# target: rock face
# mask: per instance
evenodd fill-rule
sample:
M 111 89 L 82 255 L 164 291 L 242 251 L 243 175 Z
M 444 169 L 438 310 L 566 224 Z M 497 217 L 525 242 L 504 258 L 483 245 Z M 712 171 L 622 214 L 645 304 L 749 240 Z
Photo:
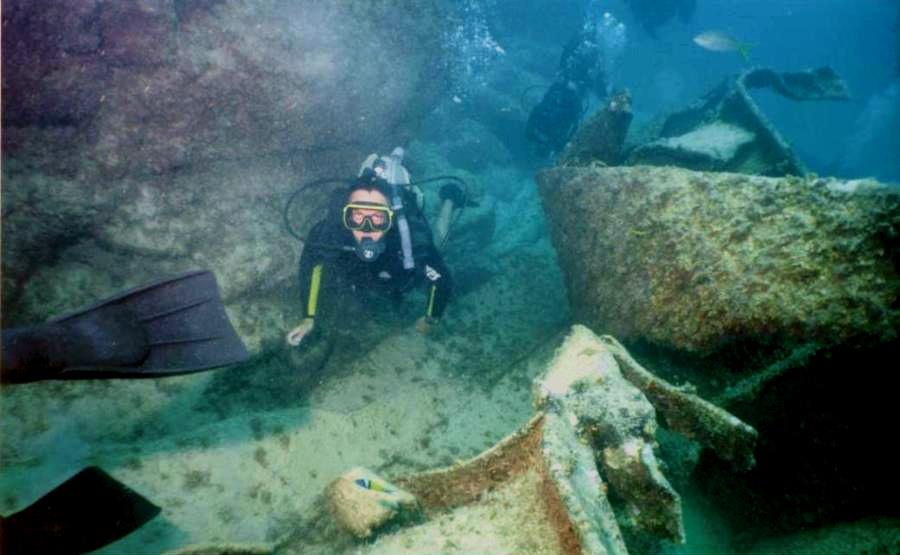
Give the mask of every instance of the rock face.
M 402 143 L 419 118 L 431 108 L 446 81 L 440 23 L 447 20 L 438 3 L 399 0 L 367 6 L 352 1 L 328 2 L 269 0 L 249 4 L 223 1 L 146 0 L 116 4 L 97 0 L 13 2 L 3 4 L 3 271 L 4 325 L 36 320 L 131 285 L 201 265 L 217 272 L 226 299 L 254 347 L 267 337 L 255 331 L 275 284 L 286 285 L 295 270 L 298 245 L 283 234 L 279 213 L 285 195 L 299 183 L 326 176 L 350 177 L 366 154 Z M 296 227 L 307 230 L 315 221 L 326 190 L 314 190 L 303 200 Z M 274 302 L 269 321 L 281 319 Z
M 874 182 L 762 177 L 720 173 L 703 173 L 671 168 L 622 167 L 614 168 L 559 168 L 542 171 L 537 178 L 576 320 L 628 340 L 638 340 L 706 356 L 741 343 L 753 345 L 773 342 L 790 345 L 813 341 L 828 345 L 867 340 L 888 341 L 896 338 L 900 314 L 897 305 L 900 283 L 898 272 L 898 234 L 900 230 L 900 192 Z
M 199 1 L 147 0 L 125 4 L 88 0 L 70 2 L 43 0 L 36 2 L 12 1 L 4 5 L 4 150 L 15 157 L 55 153 L 56 167 L 78 173 L 85 157 L 110 176 L 138 173 L 161 173 L 188 165 L 225 159 L 251 159 L 259 154 L 332 149 L 348 142 L 365 144 L 384 138 L 384 126 L 391 131 L 427 106 L 441 79 L 432 57 L 439 56 L 440 29 L 430 27 L 441 15 L 434 2 L 389 2 L 366 8 L 351 2 L 293 2 L 270 0 L 246 5 L 218 0 Z

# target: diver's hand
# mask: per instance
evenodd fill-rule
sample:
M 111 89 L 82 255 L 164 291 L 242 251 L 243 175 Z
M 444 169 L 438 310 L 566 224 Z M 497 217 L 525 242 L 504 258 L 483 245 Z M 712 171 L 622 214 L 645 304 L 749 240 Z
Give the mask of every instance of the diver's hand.
M 416 322 L 415 326 L 418 332 L 424 334 L 428 334 L 433 328 L 436 324 L 438 320 L 425 316 L 421 316 Z
M 312 330 L 314 326 L 314 318 L 305 318 L 302 322 L 288 333 L 286 337 L 286 341 L 290 346 L 295 347 L 299 345 L 303 340 Z

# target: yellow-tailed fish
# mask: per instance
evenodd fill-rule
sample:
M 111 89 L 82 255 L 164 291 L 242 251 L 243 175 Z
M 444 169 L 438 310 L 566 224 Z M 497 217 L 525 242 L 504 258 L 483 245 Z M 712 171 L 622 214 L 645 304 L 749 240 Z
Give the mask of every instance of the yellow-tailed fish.
M 711 30 L 698 34 L 693 38 L 693 42 L 699 46 L 707 50 L 717 52 L 731 52 L 736 51 L 740 53 L 745 62 L 749 62 L 749 53 L 750 45 L 745 43 L 740 42 L 725 32 L 716 30 Z

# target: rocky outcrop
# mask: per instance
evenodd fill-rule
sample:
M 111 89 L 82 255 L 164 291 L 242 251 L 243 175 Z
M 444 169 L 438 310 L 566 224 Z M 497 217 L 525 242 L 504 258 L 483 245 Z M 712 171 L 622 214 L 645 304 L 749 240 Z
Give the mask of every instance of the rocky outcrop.
M 258 2 L 143 0 L 134 3 L 40 1 L 3 4 L 3 269 L 4 325 L 36 320 L 122 288 L 190 268 L 208 267 L 217 273 L 226 301 L 250 345 L 257 347 L 278 328 L 259 334 L 261 317 L 273 323 L 287 317 L 272 298 L 274 285 L 284 286 L 295 271 L 298 244 L 286 238 L 279 220 L 284 197 L 298 184 L 315 178 L 352 176 L 363 156 L 402 143 L 416 123 L 433 105 L 447 79 L 439 26 L 448 20 L 439 2 L 392 1 L 364 7 L 355 2 Z M 296 217 L 301 230 L 314 224 L 328 190 L 311 190 Z
M 621 167 L 617 168 L 557 168 L 540 172 L 538 181 L 576 320 L 629 340 L 638 340 L 707 356 L 734 347 L 736 343 L 796 345 L 814 341 L 831 345 L 870 340 L 881 342 L 896 338 L 900 314 L 897 305 L 900 283 L 897 258 L 900 229 L 900 193 L 876 182 L 789 178 L 779 179 L 720 173 L 702 173 L 672 168 Z
M 322 3 L 269 0 L 248 5 L 218 0 L 195 2 L 148 0 L 125 4 L 88 0 L 65 2 L 42 0 L 38 2 L 7 2 L 3 14 L 4 149 L 7 155 L 30 158 L 76 174 L 90 172 L 82 160 L 86 158 L 107 176 L 165 172 L 195 164 L 238 159 L 251 160 L 262 154 L 331 150 L 345 144 L 375 144 L 429 107 L 442 79 L 433 57 L 440 59 L 440 29 L 432 26 L 442 15 L 435 2 L 391 2 L 362 8 L 353 2 Z

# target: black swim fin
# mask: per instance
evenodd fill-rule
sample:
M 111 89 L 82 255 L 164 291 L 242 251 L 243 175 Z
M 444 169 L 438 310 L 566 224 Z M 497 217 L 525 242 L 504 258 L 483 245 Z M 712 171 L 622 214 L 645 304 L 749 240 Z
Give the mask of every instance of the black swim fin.
M 132 532 L 159 514 L 160 508 L 106 473 L 98 467 L 88 467 L 83 470 L 26 508 L 7 517 L 0 517 L 0 552 L 4 555 L 59 554 L 82 553 L 95 550 Z
M 221 300 L 215 277 L 210 271 L 196 271 L 129 290 L 75 312 L 54 318 L 40 325 L 3 331 L 2 358 L 0 362 L 0 383 L 22 383 L 46 379 L 150 377 L 199 371 L 244 361 L 250 355 L 230 323 Z

